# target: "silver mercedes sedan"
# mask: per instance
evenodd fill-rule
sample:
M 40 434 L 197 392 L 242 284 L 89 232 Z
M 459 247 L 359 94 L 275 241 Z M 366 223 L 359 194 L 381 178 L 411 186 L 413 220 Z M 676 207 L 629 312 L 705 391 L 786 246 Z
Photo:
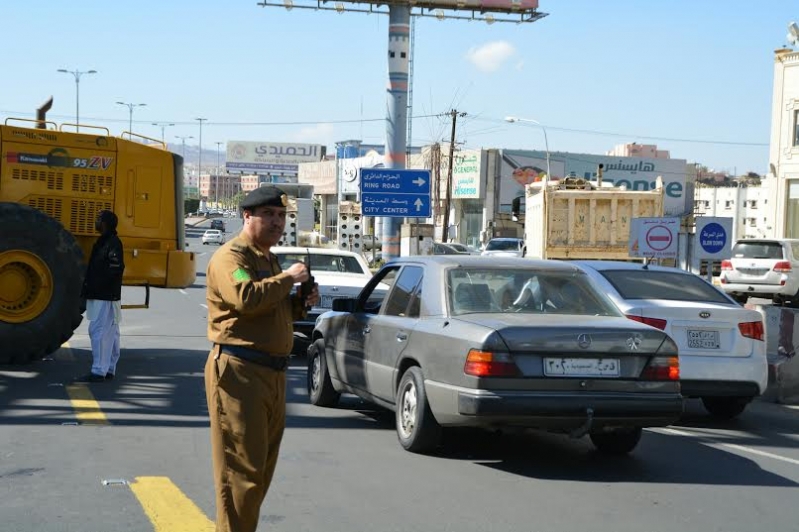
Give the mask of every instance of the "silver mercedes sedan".
M 580 269 L 566 262 L 456 255 L 394 259 L 377 272 L 357 298 L 334 299 L 333 310 L 318 317 L 308 352 L 308 389 L 312 405 L 334 407 L 344 391 L 395 411 L 399 443 L 410 452 L 434 451 L 446 427 L 535 428 L 567 433 L 575 437 L 589 436 L 600 452 L 627 454 L 639 443 L 643 427 L 670 425 L 682 414 L 677 344 L 662 331 L 626 318 Z M 375 291 L 379 283 L 390 290 Z

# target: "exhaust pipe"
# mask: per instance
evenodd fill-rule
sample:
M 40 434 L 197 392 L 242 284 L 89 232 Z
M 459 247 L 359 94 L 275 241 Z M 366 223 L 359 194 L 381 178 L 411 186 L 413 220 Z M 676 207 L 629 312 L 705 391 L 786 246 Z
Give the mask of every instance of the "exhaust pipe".
M 42 106 L 37 109 L 36 116 L 37 123 L 36 126 L 37 129 L 46 129 L 46 114 L 51 108 L 53 104 L 53 97 L 51 96 Z

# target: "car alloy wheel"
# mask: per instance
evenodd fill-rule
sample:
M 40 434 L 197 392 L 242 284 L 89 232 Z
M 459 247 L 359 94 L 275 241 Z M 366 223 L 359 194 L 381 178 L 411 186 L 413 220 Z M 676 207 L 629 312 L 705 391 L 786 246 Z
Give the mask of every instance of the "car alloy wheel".
M 400 422 L 399 427 L 401 435 L 405 438 L 411 438 L 416 427 L 417 405 L 418 405 L 416 388 L 413 381 L 409 380 L 401 393 L 401 401 Z
M 334 407 L 338 402 L 341 394 L 334 389 L 326 364 L 324 340 L 318 339 L 308 347 L 307 387 L 311 404 L 324 407 Z

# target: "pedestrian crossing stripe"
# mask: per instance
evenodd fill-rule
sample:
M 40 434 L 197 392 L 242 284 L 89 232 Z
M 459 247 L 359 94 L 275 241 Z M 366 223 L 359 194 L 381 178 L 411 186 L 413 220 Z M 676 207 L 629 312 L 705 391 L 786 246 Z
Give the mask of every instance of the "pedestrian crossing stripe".
M 134 482 L 129 485 L 154 527 L 154 532 L 214 532 L 215 527 L 213 522 L 167 477 L 136 477 Z

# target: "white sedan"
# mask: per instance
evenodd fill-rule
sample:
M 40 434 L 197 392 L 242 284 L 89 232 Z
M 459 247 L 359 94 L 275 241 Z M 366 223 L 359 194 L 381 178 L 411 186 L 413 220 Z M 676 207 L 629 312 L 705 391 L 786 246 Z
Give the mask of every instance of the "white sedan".
M 680 269 L 610 261 L 575 261 L 629 318 L 665 331 L 679 346 L 681 388 L 683 396 L 701 398 L 706 409 L 716 417 L 730 419 L 740 414 L 751 400 L 765 392 L 768 380 L 768 373 L 763 320 L 759 312 L 741 307 L 728 296 L 696 275 Z
M 225 239 L 224 235 L 221 230 L 215 229 L 205 231 L 202 237 L 202 244 L 207 245 L 213 243 L 220 245 L 225 244 Z
M 336 298 L 350 298 L 357 297 L 361 290 L 373 276 L 364 257 L 354 252 L 332 248 L 311 248 L 274 246 L 270 250 L 277 257 L 283 271 L 296 262 L 306 262 L 310 259 L 311 273 L 319 287 L 320 301 L 317 306 L 310 310 L 306 319 L 294 323 L 295 338 L 299 344 L 297 352 L 303 352 L 309 343 L 316 319 L 319 315 L 332 309 L 332 301 Z

